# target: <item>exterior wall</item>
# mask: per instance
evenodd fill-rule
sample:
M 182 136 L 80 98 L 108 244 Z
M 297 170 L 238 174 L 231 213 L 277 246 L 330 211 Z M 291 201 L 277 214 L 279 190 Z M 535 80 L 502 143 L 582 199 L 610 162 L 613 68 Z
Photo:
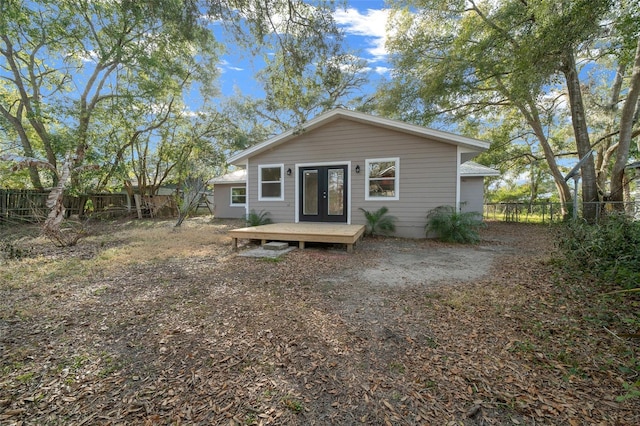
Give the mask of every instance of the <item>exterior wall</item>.
M 245 206 L 231 206 L 231 187 L 240 187 L 244 184 L 214 184 L 214 218 L 244 218 L 246 215 L 246 210 Z
M 482 213 L 484 205 L 484 177 L 461 177 L 461 194 L 460 198 L 461 202 L 461 211 L 466 212 L 477 212 Z
M 250 158 L 248 165 L 248 200 L 250 209 L 268 211 L 273 222 L 294 222 L 296 218 L 296 164 L 349 164 L 348 188 L 350 195 L 349 223 L 362 225 L 366 222 L 359 208 L 374 211 L 385 205 L 389 210 L 389 214 L 397 217 L 396 227 L 398 236 L 420 238 L 425 237 L 424 228 L 427 211 L 441 205 L 455 205 L 457 148 L 453 145 L 429 140 L 420 137 L 340 118 L 306 133 L 302 133 L 293 140 Z M 398 157 L 399 200 L 365 200 L 365 160 Z M 284 201 L 258 201 L 258 168 L 259 164 L 284 164 Z M 360 173 L 354 172 L 357 165 L 362 169 Z M 292 171 L 291 177 L 285 174 L 290 167 Z

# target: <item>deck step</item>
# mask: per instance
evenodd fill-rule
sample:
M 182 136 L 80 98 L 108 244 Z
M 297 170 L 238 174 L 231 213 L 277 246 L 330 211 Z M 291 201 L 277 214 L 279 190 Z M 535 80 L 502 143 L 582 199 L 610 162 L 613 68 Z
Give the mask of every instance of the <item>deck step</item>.
M 264 244 L 262 247 L 266 250 L 271 250 L 278 251 L 287 249 L 290 245 L 286 242 L 280 242 L 272 241 L 274 242 L 269 242 Z

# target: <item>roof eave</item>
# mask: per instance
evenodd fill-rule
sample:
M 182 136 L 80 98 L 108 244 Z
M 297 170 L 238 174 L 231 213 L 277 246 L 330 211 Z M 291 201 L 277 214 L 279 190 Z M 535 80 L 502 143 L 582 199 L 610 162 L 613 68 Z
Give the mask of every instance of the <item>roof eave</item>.
M 490 173 L 492 172 L 488 172 L 486 173 L 468 173 L 470 174 L 462 173 L 459 175 L 462 177 L 485 177 L 496 176 L 500 176 L 500 173 L 498 172 Z
M 214 182 L 210 181 L 207 183 L 211 185 L 230 184 L 246 184 L 246 180 L 238 180 L 236 181 L 222 181 Z

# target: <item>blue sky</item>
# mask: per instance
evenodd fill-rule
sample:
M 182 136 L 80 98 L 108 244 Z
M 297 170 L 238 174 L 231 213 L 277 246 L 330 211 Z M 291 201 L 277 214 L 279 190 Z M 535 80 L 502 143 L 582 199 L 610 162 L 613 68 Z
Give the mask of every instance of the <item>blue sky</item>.
M 389 65 L 386 61 L 387 53 L 384 47 L 387 12 L 384 1 L 372 0 L 348 0 L 346 8 L 339 7 L 334 16 L 337 23 L 344 30 L 348 49 L 367 61 L 373 90 L 373 86 L 380 78 L 389 76 Z M 259 96 L 261 92 L 256 86 L 253 77 L 261 62 L 252 58 L 248 52 L 244 52 L 237 49 L 229 49 L 229 53 L 223 55 L 219 64 L 221 75 L 218 83 L 224 96 L 233 96 L 234 90 L 239 89 L 242 93 Z

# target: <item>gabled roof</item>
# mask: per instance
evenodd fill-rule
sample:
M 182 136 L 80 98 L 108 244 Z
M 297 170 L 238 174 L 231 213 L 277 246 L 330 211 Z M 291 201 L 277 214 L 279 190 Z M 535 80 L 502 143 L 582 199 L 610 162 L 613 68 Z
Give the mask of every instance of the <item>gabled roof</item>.
M 307 122 L 300 128 L 291 129 L 283 133 L 238 153 L 229 158 L 229 164 L 239 164 L 246 159 L 291 140 L 302 133 L 309 131 L 341 118 L 397 131 L 463 147 L 472 151 L 480 152 L 489 148 L 489 143 L 475 139 L 437 130 L 358 112 L 338 108 L 325 113 Z
M 468 161 L 460 164 L 460 175 L 463 177 L 469 177 L 492 176 L 499 176 L 500 172 L 496 170 L 472 161 Z
M 212 179 L 207 182 L 209 184 L 246 184 L 246 169 L 239 169 L 222 176 L 217 177 Z

